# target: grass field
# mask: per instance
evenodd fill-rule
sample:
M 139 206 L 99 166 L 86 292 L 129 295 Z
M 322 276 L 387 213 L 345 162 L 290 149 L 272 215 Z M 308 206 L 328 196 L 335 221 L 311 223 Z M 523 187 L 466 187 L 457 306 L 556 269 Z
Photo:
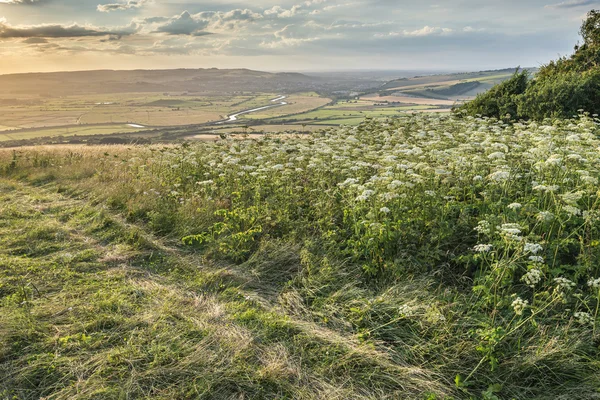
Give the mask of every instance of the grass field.
M 63 136 L 67 137 L 71 136 L 106 135 L 117 133 L 129 133 L 138 132 L 144 128 L 135 128 L 125 124 L 123 125 L 95 125 L 91 126 L 85 125 L 79 125 L 67 127 L 29 130 L 23 130 L 15 132 L 8 131 L 0 132 L 0 141 L 7 141 L 29 139 L 43 137 L 52 137 Z
M 403 104 L 385 105 L 380 104 L 387 98 L 374 98 L 364 98 L 359 100 L 343 101 L 339 101 L 332 105 L 325 106 L 315 111 L 307 112 L 280 118 L 274 118 L 273 122 L 283 122 L 300 126 L 303 124 L 310 125 L 358 125 L 366 118 L 373 118 L 378 119 L 392 117 L 397 117 L 407 112 L 434 110 L 438 107 L 433 104 L 416 104 L 407 102 Z
M 47 146 L 0 150 L 0 397 L 10 399 L 111 399 L 134 398 L 177 399 L 486 399 L 595 399 L 600 395 L 600 193 L 600 132 L 596 121 L 585 117 L 545 124 L 515 123 L 440 115 L 418 114 L 299 135 L 269 135 L 160 146 Z

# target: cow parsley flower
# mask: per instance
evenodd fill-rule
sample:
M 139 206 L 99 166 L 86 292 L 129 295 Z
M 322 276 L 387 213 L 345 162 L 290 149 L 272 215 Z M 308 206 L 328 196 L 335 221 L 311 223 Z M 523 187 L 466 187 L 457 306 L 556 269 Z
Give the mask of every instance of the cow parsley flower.
M 493 245 L 489 244 L 478 244 L 472 249 L 476 252 L 481 253 L 485 253 L 489 252 L 493 249 Z
M 525 243 L 524 247 L 524 251 L 527 253 L 529 253 L 534 254 L 534 255 L 543 250 L 543 248 L 540 244 L 530 243 Z
M 356 198 L 357 201 L 365 201 L 371 197 L 375 192 L 376 191 L 370 190 L 364 190 L 363 193 Z
M 565 205 L 563 208 L 563 210 L 572 216 L 576 216 L 581 215 L 582 211 L 578 208 L 571 205 Z
M 511 223 L 506 223 L 508 224 L 503 224 L 500 226 L 496 228 L 499 229 L 501 235 L 510 240 L 521 241 L 523 238 L 519 236 L 522 233 L 521 226 L 517 224 Z
M 554 220 L 555 216 L 553 213 L 546 211 L 541 211 L 543 212 L 539 212 L 536 216 L 537 220 L 541 221 L 542 222 L 550 222 Z
M 383 214 L 387 214 L 391 212 L 391 210 L 390 209 L 386 207 L 382 207 L 381 209 L 380 207 L 380 212 L 385 213 Z
M 541 271 L 538 269 L 533 268 L 535 269 L 531 269 L 523 276 L 521 280 L 528 286 L 532 288 L 534 288 L 541 280 Z
M 587 284 L 588 284 L 589 287 L 596 289 L 600 289 L 600 278 L 596 278 L 596 279 L 593 278 L 589 280 Z
M 594 323 L 594 319 L 589 313 L 585 312 L 577 312 L 573 315 L 577 320 L 578 323 L 582 325 L 590 325 Z
M 575 283 L 568 279 L 563 277 L 559 277 L 554 279 L 554 281 L 557 285 L 557 288 L 565 290 L 569 290 L 575 287 L 576 285 Z
M 518 209 L 522 208 L 522 204 L 518 203 L 515 202 L 508 205 L 507 208 L 514 210 L 518 210 Z
M 528 306 L 529 302 L 528 300 L 524 300 L 519 297 L 517 297 L 512 303 L 511 305 L 515 313 L 515 314 L 519 316 L 523 314 L 524 309 Z
M 489 178 L 494 181 L 499 182 L 503 182 L 509 179 L 510 177 L 510 172 L 506 171 L 496 171 L 489 175 Z
M 505 159 L 505 153 L 501 152 L 495 152 L 488 155 L 488 158 L 492 160 L 501 159 Z
M 540 256 L 529 256 L 528 259 L 533 262 L 536 263 L 544 263 L 544 258 Z
M 483 221 L 479 221 L 477 227 L 474 228 L 474 230 L 482 234 L 490 234 L 491 232 L 491 227 L 490 223 L 486 220 L 481 220 Z
M 338 186 L 343 187 L 356 184 L 360 181 L 359 180 L 355 178 L 349 178 L 344 181 L 345 182 L 339 183 L 338 182 Z

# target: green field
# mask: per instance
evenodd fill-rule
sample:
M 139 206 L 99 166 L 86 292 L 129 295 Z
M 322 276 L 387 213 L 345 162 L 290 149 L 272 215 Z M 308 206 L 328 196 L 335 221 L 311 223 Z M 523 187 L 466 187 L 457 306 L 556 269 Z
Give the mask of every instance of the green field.
M 272 119 L 274 123 L 312 124 L 319 125 L 339 125 L 343 124 L 356 125 L 363 121 L 366 118 L 380 118 L 397 117 L 406 112 L 415 111 L 423 111 L 436 109 L 439 107 L 428 105 L 411 105 L 385 106 L 379 106 L 372 101 L 355 100 L 357 101 L 340 101 L 315 111 L 293 115 L 286 117 Z
M 587 400 L 597 398 L 600 390 L 600 152 L 600 127 L 592 118 L 508 124 L 489 119 L 423 113 L 300 135 L 286 133 L 151 146 L 107 146 L 59 145 L 0 150 L 0 399 L 362 399 L 469 400 L 554 399 Z
M 131 133 L 138 132 L 144 128 L 137 128 L 126 125 L 95 125 L 91 126 L 81 125 L 79 126 L 73 126 L 62 128 L 53 128 L 29 130 L 14 132 L 8 131 L 0 132 L 0 141 L 9 141 L 47 137 L 55 137 L 62 136 L 66 137 L 75 136 L 104 135 L 108 135 L 116 133 Z

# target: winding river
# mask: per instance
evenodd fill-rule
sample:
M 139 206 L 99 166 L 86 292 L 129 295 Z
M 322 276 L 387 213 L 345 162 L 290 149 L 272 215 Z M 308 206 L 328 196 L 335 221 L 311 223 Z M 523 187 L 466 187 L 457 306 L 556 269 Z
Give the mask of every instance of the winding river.
M 277 107 L 284 106 L 288 104 L 288 103 L 284 101 L 288 96 L 281 96 L 271 100 L 271 102 L 278 104 L 269 105 L 253 109 L 242 111 L 228 116 L 228 119 L 220 121 L 215 124 L 222 124 L 237 121 L 238 117 L 241 115 L 247 114 L 267 109 Z

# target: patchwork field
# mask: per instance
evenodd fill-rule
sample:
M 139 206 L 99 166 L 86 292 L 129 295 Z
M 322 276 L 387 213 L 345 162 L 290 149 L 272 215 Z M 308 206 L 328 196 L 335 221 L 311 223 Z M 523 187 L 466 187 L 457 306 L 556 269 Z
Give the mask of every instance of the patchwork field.
M 396 117 L 408 112 L 437 111 L 439 105 L 433 104 L 417 104 L 417 102 L 408 102 L 400 104 L 383 104 L 383 100 L 373 97 L 371 98 L 362 98 L 359 100 L 350 100 L 338 101 L 333 104 L 321 108 L 315 111 L 279 118 L 273 118 L 272 123 L 282 123 L 291 124 L 295 126 L 310 125 L 356 125 L 362 122 L 366 118 L 373 118 L 378 119 Z M 448 113 L 449 108 L 443 110 Z

